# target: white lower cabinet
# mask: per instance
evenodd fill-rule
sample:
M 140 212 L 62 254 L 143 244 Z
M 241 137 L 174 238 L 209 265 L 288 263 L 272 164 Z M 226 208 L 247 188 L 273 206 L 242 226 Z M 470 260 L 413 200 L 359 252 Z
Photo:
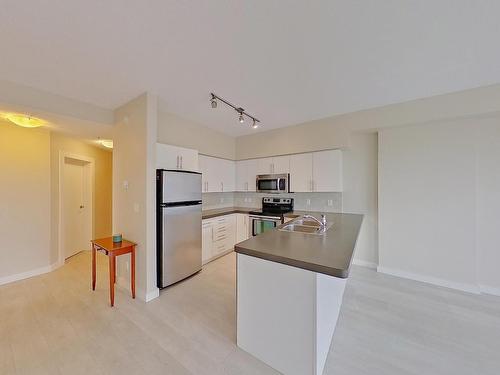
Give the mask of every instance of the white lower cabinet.
M 250 215 L 246 214 L 237 213 L 236 216 L 236 243 L 238 243 L 244 241 L 249 238 L 249 216 Z
M 238 241 L 238 215 L 242 215 L 244 214 L 229 214 L 209 219 L 204 219 L 202 222 L 202 262 L 204 264 L 224 254 L 233 249 L 235 244 L 242 241 Z M 248 216 L 249 215 L 243 215 L 247 217 L 243 222 L 248 223 Z M 243 220 L 240 217 L 239 222 Z
M 202 263 L 204 264 L 209 261 L 212 257 L 213 239 L 213 226 L 211 220 L 203 220 L 202 225 Z

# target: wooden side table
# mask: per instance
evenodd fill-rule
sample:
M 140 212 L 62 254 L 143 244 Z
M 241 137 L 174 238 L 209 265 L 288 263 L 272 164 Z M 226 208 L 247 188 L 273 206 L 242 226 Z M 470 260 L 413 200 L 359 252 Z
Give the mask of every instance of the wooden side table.
M 123 241 L 115 244 L 110 236 L 105 238 L 97 239 L 91 241 L 92 245 L 92 290 L 95 290 L 96 278 L 96 252 L 99 251 L 108 256 L 109 260 L 109 272 L 110 294 L 110 302 L 111 306 L 114 306 L 114 285 L 116 281 L 116 256 L 131 253 L 131 289 L 132 297 L 135 298 L 135 248 L 137 244 L 123 239 Z

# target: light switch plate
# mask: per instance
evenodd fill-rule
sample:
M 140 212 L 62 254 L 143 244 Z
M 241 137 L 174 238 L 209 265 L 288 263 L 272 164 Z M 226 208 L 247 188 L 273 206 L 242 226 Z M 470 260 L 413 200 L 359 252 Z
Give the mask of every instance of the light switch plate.
M 138 203 L 134 203 L 134 204 L 133 208 L 135 213 L 139 213 L 140 209 L 140 205 Z

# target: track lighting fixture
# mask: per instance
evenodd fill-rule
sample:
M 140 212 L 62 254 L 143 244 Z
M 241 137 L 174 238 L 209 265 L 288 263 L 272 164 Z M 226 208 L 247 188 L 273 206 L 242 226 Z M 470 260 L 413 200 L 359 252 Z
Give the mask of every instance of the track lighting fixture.
M 259 126 L 260 120 L 253 116 L 245 112 L 245 111 L 242 107 L 238 107 L 234 105 L 226 100 L 218 96 L 213 93 L 210 93 L 211 97 L 210 101 L 211 103 L 211 107 L 213 108 L 217 108 L 218 103 L 217 101 L 223 102 L 225 104 L 231 107 L 239 114 L 238 119 L 239 122 L 242 123 L 245 121 L 244 116 L 246 116 L 253 120 L 251 125 L 253 129 L 257 129 Z

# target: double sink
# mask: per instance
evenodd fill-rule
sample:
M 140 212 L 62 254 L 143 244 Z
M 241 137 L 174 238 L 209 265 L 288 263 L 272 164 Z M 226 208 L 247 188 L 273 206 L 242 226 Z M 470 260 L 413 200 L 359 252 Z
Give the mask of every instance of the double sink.
M 303 216 L 301 216 L 287 223 L 278 229 L 281 231 L 291 232 L 295 232 L 307 234 L 320 235 L 324 235 L 328 229 L 334 224 L 330 222 L 326 222 L 326 224 L 322 224 L 313 219 Z

